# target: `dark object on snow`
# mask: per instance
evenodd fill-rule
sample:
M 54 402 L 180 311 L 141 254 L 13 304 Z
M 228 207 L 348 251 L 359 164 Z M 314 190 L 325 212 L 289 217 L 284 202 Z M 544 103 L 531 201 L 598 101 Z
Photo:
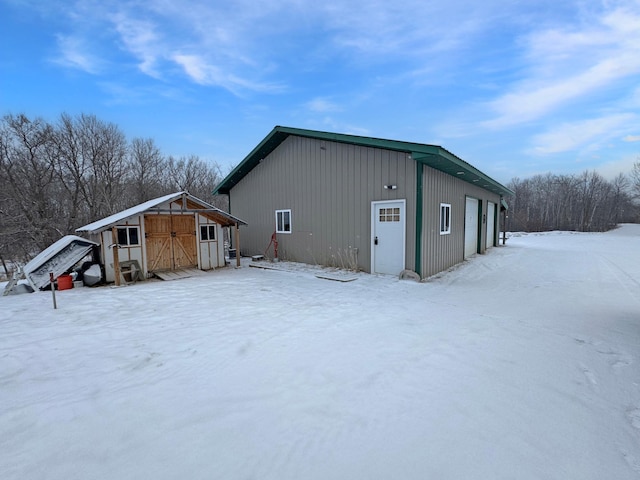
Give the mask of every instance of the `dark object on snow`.
M 34 290 L 30 285 L 23 283 L 19 284 L 17 284 L 12 287 L 7 293 L 6 291 L 6 295 L 15 295 L 27 293 L 32 293 L 35 291 Z

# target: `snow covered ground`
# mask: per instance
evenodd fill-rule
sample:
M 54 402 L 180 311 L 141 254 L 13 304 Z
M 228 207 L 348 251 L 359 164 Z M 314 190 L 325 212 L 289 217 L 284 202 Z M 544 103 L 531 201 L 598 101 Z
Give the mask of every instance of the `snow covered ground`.
M 532 479 L 639 479 L 640 469 L 640 225 L 627 225 L 605 234 L 555 233 L 515 236 L 501 246 L 423 284 L 363 274 L 348 284 L 318 279 L 313 268 L 297 267 L 285 272 L 250 268 L 228 269 L 174 282 L 150 281 L 123 288 L 84 288 L 58 292 L 58 310 L 52 309 L 50 292 L 0 298 L 0 477 L 4 479 Z

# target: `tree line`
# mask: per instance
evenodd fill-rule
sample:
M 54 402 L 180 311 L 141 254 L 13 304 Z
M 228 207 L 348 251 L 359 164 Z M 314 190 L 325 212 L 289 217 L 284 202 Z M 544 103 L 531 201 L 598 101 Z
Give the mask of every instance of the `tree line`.
M 196 156 L 178 157 L 164 155 L 151 138 L 134 138 L 129 141 L 118 125 L 100 120 L 93 115 L 82 114 L 75 116 L 63 114 L 54 122 L 9 113 L 0 119 L 0 243 L 0 260 L 23 262 L 76 228 L 148 200 L 177 191 L 186 190 L 197 197 L 214 204 L 221 201 L 212 196 L 212 191 L 222 177 L 219 164 L 207 162 Z
M 640 210 L 638 202 L 640 198 L 640 162 L 636 162 L 628 175 L 620 174 L 612 180 L 607 180 L 596 171 L 586 171 L 580 174 L 568 175 L 547 174 L 534 176 L 523 180 L 515 178 L 506 185 L 516 194 L 508 199 L 509 207 L 506 229 L 512 231 L 521 231 L 534 232 L 556 230 L 564 230 L 588 232 L 600 232 L 612 229 L 619 223 L 631 223 L 640 221 Z

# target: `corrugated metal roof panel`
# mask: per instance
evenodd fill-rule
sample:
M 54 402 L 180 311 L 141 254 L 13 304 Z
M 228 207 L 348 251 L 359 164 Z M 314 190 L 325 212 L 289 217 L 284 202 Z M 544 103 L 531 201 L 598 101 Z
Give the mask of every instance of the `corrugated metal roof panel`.
M 217 216 L 216 221 L 226 226 L 232 224 L 238 223 L 246 226 L 245 222 L 193 196 L 184 191 L 181 191 L 153 199 L 135 206 L 76 229 L 76 232 L 97 233 L 124 221 L 129 218 L 140 214 L 159 206 L 166 202 L 174 201 L 185 195 L 190 202 L 198 204 L 204 209 L 208 209 Z
M 49 274 L 53 273 L 56 278 L 64 273 L 86 256 L 97 243 L 74 235 L 67 235 L 50 246 L 25 265 L 23 269 L 26 277 L 35 289 L 40 289 L 46 286 L 50 282 Z
M 352 135 L 276 126 L 222 182 L 214 189 L 214 194 L 228 194 L 235 185 L 257 165 L 283 142 L 288 136 L 293 135 L 355 145 L 405 152 L 412 155 L 413 159 L 426 164 L 436 169 L 465 181 L 479 186 L 500 195 L 513 195 L 512 191 L 463 160 L 440 146 Z

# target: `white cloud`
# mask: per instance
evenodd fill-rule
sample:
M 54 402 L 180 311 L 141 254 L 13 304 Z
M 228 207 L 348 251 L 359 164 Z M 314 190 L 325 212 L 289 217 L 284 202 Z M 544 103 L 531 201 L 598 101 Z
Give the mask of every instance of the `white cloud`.
M 580 30 L 575 27 L 534 32 L 526 39 L 528 66 L 523 79 L 516 83 L 505 93 L 487 105 L 495 114 L 493 118 L 484 122 L 484 126 L 490 128 L 504 128 L 538 119 L 569 102 L 595 93 L 623 79 L 640 74 L 640 11 L 615 10 L 604 15 Z
M 325 98 L 317 98 L 313 99 L 305 104 L 306 108 L 313 112 L 318 113 L 337 112 L 343 110 L 341 106 Z
M 640 142 L 640 135 L 628 135 L 623 138 L 623 140 L 626 142 Z
M 549 154 L 569 151 L 584 146 L 590 142 L 594 142 L 599 144 L 611 138 L 620 128 L 625 129 L 629 123 L 636 119 L 635 115 L 627 113 L 623 113 L 571 123 L 566 123 L 555 128 L 548 132 L 535 136 L 533 140 L 534 146 L 531 153 L 538 154 Z
M 58 35 L 57 39 L 60 55 L 54 59 L 55 63 L 68 67 L 81 70 L 91 74 L 97 74 L 101 70 L 102 62 L 90 53 L 89 49 L 82 38 L 72 36 Z
M 381 0 L 365 0 L 357 2 L 345 1 L 318 2 L 316 15 L 320 17 L 323 27 L 327 29 L 333 43 L 340 48 L 345 48 L 375 58 L 381 58 L 386 60 L 390 57 L 420 57 L 438 52 L 450 52 L 473 41 L 474 35 L 496 25 L 507 15 L 510 7 L 501 1 L 486 0 L 481 3 L 461 0 L 454 2 L 442 1 L 404 0 L 392 2 Z M 432 55 L 428 63 L 435 61 Z
M 182 67 L 185 73 L 196 83 L 201 85 L 218 86 L 226 89 L 235 94 L 239 94 L 244 90 L 264 92 L 276 92 L 282 90 L 284 87 L 274 84 L 254 82 L 241 78 L 229 70 L 221 68 L 211 63 L 207 59 L 202 56 L 193 54 L 175 54 L 171 58 L 175 63 Z
M 137 20 L 132 18 L 121 12 L 110 17 L 116 30 L 119 34 L 124 47 L 136 57 L 140 60 L 139 68 L 144 73 L 151 76 L 156 77 L 160 76 L 155 67 L 156 61 L 161 50 L 161 43 L 156 31 L 156 26 L 151 22 L 147 20 Z
M 206 65 L 202 58 L 195 55 L 174 55 L 173 60 L 182 67 L 187 75 L 196 83 L 204 85 L 211 83 L 215 83 L 216 79 L 220 82 L 220 74 L 215 67 Z
M 612 180 L 620 174 L 627 174 L 632 171 L 634 163 L 638 161 L 637 156 L 630 155 L 618 160 L 603 163 L 597 166 L 596 170 L 608 180 Z

